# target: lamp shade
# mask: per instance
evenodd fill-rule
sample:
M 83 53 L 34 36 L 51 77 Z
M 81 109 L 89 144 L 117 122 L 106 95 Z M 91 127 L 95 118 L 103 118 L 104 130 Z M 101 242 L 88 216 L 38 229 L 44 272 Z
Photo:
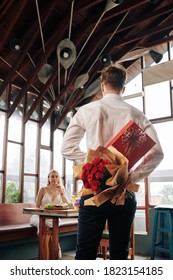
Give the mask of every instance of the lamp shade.
M 76 57 L 76 48 L 72 41 L 71 41 L 67 38 L 63 40 L 59 43 L 57 50 L 57 55 L 60 62 L 62 66 L 66 69 L 68 69 L 72 64 L 75 61 Z
M 106 66 L 110 65 L 112 60 L 111 61 L 111 56 L 108 54 L 104 54 L 106 55 L 101 56 L 99 59 L 101 63 L 105 66 Z
M 105 8 L 105 12 L 106 12 L 123 3 L 123 0 L 107 0 L 107 2 Z
M 72 56 L 72 49 L 68 47 L 63 48 L 60 52 L 60 55 L 61 59 L 67 60 L 68 59 Z
M 159 63 L 162 59 L 163 58 L 163 54 L 160 54 L 160 53 L 153 50 L 152 49 L 149 53 L 155 63 Z
M 112 0 L 112 2 L 118 5 L 119 4 L 123 3 L 123 0 Z
M 79 76 L 78 76 L 76 80 L 75 81 L 74 88 L 75 90 L 79 88 L 81 88 L 85 85 L 89 78 L 89 74 L 87 73 L 84 74 Z
M 22 49 L 22 44 L 20 40 L 21 39 L 16 38 L 12 38 L 14 39 L 11 39 L 10 43 L 10 47 L 12 51 L 16 52 L 20 52 Z
M 46 84 L 46 83 L 52 74 L 54 70 L 54 69 L 51 65 L 47 64 L 44 64 L 38 74 L 38 77 L 40 81 L 44 84 Z

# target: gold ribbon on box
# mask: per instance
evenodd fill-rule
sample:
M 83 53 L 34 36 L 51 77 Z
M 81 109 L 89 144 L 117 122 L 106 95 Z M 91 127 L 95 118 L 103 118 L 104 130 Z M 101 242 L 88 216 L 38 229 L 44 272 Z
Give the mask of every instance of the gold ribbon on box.
M 73 168 L 74 173 L 74 177 L 81 180 L 82 173 L 82 169 L 85 164 L 91 162 L 94 158 L 99 157 L 103 159 L 107 159 L 112 163 L 105 166 L 111 175 L 111 177 L 106 181 L 106 185 L 111 186 L 95 195 L 91 189 L 83 188 L 78 194 L 79 196 L 83 196 L 91 194 L 94 194 L 91 198 L 85 200 L 84 205 L 99 206 L 108 200 L 110 200 L 113 204 L 120 205 L 124 205 L 126 194 L 127 196 L 127 191 L 137 192 L 139 188 L 139 185 L 131 182 L 129 177 L 128 168 L 128 159 L 116 149 L 112 146 L 105 148 L 100 146 L 95 150 L 90 149 L 88 153 L 86 162 L 82 164 L 75 165 Z

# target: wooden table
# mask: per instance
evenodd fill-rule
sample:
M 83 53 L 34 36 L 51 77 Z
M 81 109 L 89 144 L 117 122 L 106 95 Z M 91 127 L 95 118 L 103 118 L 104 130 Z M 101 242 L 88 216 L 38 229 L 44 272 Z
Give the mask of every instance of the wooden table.
M 51 260 L 58 259 L 58 252 L 59 232 L 59 218 L 64 217 L 69 217 L 67 218 L 73 217 L 77 217 L 78 215 L 78 211 L 73 209 L 63 209 L 51 210 L 36 208 L 24 208 L 23 211 L 24 214 L 38 215 L 39 217 L 39 254 L 38 259 L 42 260 L 49 259 Z M 46 218 L 52 219 L 53 225 L 52 229 L 48 228 L 45 223 Z

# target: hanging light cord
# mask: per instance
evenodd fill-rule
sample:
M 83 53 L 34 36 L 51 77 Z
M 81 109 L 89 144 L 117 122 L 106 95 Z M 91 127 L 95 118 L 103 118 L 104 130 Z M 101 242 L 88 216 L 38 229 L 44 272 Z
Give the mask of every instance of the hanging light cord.
M 95 60 L 90 67 L 88 71 L 89 72 L 95 63 L 99 58 L 103 52 L 104 50 L 112 39 L 115 34 L 123 22 L 130 11 L 130 9 L 129 9 L 124 16 L 115 30 L 112 34 L 109 39 L 106 43 L 103 48 L 99 54 L 96 58 Z
M 72 24 L 73 12 L 74 8 L 74 4 L 75 0 L 73 0 L 71 6 L 71 11 L 70 18 L 69 31 L 69 35 L 68 36 L 70 40 L 71 34 Z
M 35 0 L 37 12 L 38 19 L 40 32 L 42 44 L 43 51 L 45 54 L 45 46 L 43 34 L 41 20 L 39 9 L 38 2 L 38 0 Z M 55 99 L 55 97 L 53 85 L 50 85 L 50 89 L 48 89 L 48 91 L 54 101 Z
M 39 1 L 35 0 L 37 12 L 39 25 L 41 38 L 43 50 L 45 54 L 45 47 L 43 34 L 42 29 L 41 20 L 39 11 L 38 2 Z
M 69 30 L 69 34 L 68 37 L 70 41 L 71 36 L 72 22 L 73 16 L 74 4 L 75 0 L 73 0 L 71 4 L 71 12 L 70 17 Z M 66 85 L 67 81 L 67 69 L 65 69 L 64 82 L 64 87 Z
M 75 0 L 73 0 L 71 4 L 70 20 L 69 27 L 69 32 L 68 37 L 70 41 L 71 34 L 72 24 L 73 15 L 74 5 Z M 61 73 L 60 69 L 61 65 L 60 66 L 60 62 L 58 59 L 58 94 L 60 94 L 60 90 L 61 86 L 60 81 L 60 71 Z M 67 69 L 65 69 L 64 80 L 64 86 L 66 85 L 67 79 Z M 60 51 L 58 47 L 58 57 L 60 57 Z
M 60 94 L 60 62 L 58 58 L 58 94 Z M 57 51 L 58 53 L 58 57 L 60 57 L 60 51 L 58 47 Z
M 94 32 L 101 20 L 105 13 L 105 10 L 101 15 L 99 19 L 96 24 L 87 38 L 87 39 L 81 49 L 75 61 L 76 63 L 76 61 L 79 57 L 87 43 Z
M 106 11 L 103 11 L 103 12 L 98 20 L 96 24 L 90 33 L 85 42 L 80 50 L 80 51 L 77 56 L 71 67 L 69 72 L 68 79 L 70 78 L 71 72 L 74 66 L 74 65 L 82 52 L 86 45 L 89 40 L 97 27 L 100 22 Z
M 34 67 L 36 67 L 36 66 L 33 60 L 28 52 L 27 53 L 27 54 Z

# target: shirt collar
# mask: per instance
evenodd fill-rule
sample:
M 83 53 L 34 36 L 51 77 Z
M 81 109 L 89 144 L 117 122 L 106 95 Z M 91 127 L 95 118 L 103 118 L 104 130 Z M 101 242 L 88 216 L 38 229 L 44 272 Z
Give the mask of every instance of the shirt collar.
M 109 93 L 104 96 L 103 95 L 103 99 L 112 98 L 118 100 L 122 100 L 122 99 L 121 95 L 113 93 L 109 92 L 111 93 Z

